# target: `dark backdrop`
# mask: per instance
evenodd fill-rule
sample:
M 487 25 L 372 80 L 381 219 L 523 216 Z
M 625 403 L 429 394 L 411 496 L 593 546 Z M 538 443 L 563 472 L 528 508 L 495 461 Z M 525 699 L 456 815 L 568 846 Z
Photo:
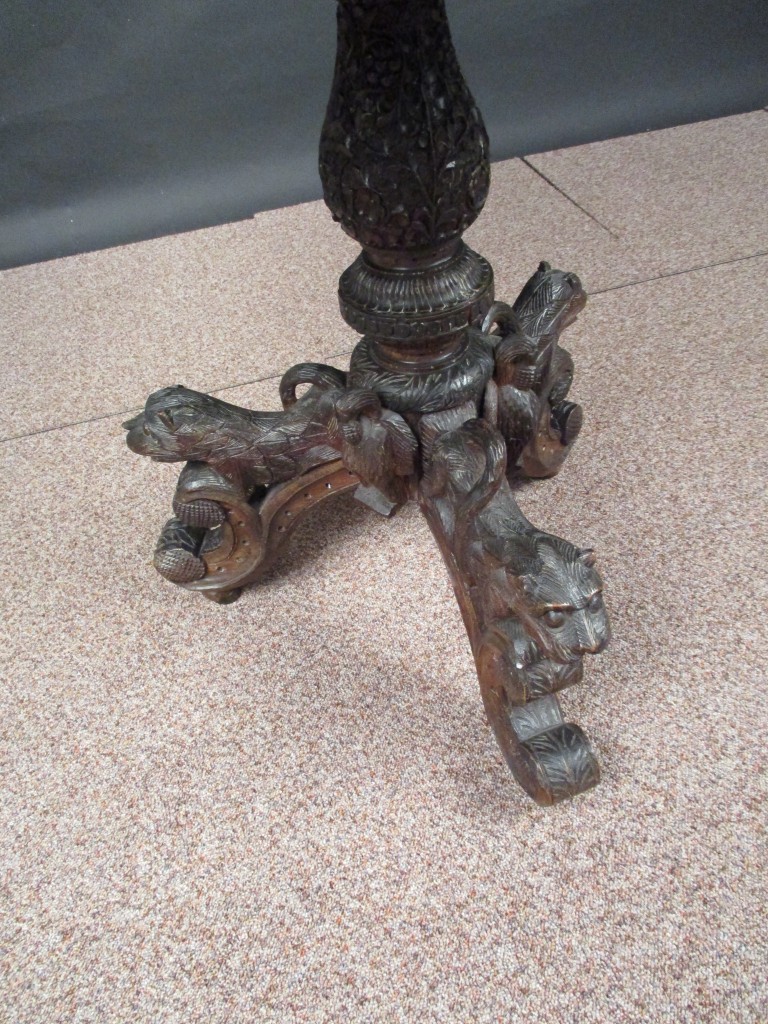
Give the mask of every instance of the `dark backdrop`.
M 10 266 L 245 217 L 258 210 L 319 197 L 315 150 L 331 81 L 335 43 L 334 5 L 327 0 L 0 0 L 0 266 Z M 496 159 L 749 110 L 768 104 L 768 0 L 447 0 L 456 45 L 467 79 L 485 115 Z

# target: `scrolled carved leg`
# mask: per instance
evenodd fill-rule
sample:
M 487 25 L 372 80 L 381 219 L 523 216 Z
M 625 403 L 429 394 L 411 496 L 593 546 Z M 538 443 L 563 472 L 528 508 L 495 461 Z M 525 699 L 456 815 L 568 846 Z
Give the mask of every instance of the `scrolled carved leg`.
M 336 459 L 268 489 L 258 487 L 250 499 L 227 479 L 203 463 L 187 463 L 180 476 L 173 504 L 177 514 L 162 530 L 154 555 L 155 568 L 167 579 L 218 603 L 229 603 L 238 597 L 245 586 L 258 580 L 274 563 L 297 525 L 317 504 L 335 495 L 360 487 L 360 479 Z M 215 520 L 206 524 L 198 521 L 206 518 Z
M 521 786 L 540 804 L 551 804 L 589 789 L 599 781 L 599 769 L 583 730 L 563 719 L 555 692 L 581 681 L 583 656 L 603 650 L 610 636 L 602 595 L 602 582 L 594 567 L 594 555 L 533 527 L 519 510 L 506 479 L 506 447 L 502 435 L 486 421 L 474 420 L 444 434 L 432 445 L 430 462 L 420 488 L 420 504 L 449 568 L 476 662 L 485 709 L 507 762 Z
M 273 563 L 299 519 L 314 506 L 330 496 L 354 489 L 359 500 L 388 516 L 408 498 L 418 442 L 401 416 L 383 408 L 374 392 L 346 386 L 346 374 L 329 366 L 307 363 L 291 368 L 280 383 L 283 412 L 254 412 L 179 386 L 150 395 L 143 413 L 124 424 L 130 449 L 159 461 L 188 461 L 181 472 L 173 501 L 174 517 L 162 530 L 154 555 L 154 565 L 166 579 L 220 603 L 233 600 L 245 585 L 258 579 Z M 310 385 L 306 394 L 297 398 L 297 386 Z

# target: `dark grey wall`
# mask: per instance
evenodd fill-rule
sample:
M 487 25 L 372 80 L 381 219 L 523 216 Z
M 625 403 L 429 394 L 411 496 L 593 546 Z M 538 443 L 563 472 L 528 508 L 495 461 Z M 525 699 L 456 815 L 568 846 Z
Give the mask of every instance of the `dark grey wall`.
M 10 266 L 245 217 L 257 210 L 319 197 L 315 150 L 331 80 L 335 42 L 334 6 L 331 0 L 276 3 L 269 0 L 0 0 L 0 266 Z M 495 159 L 753 109 L 768 104 L 768 0 L 447 0 L 455 41 L 467 78 L 484 113 Z

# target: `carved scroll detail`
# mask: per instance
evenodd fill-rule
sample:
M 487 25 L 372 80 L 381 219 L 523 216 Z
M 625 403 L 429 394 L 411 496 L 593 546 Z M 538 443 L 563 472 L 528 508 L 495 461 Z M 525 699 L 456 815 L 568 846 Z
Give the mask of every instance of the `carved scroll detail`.
M 609 628 L 602 598 L 602 582 L 594 567 L 594 555 L 533 527 L 519 510 L 506 480 L 506 445 L 500 433 L 484 421 L 473 420 L 439 438 L 432 446 L 432 458 L 420 488 L 422 509 L 434 533 L 453 578 L 476 663 L 486 710 L 502 749 L 520 784 L 540 803 L 551 803 L 591 787 L 598 781 L 599 771 L 584 734 L 576 726 L 564 722 L 554 693 L 581 680 L 583 656 L 601 651 L 609 640 Z
M 359 487 L 360 479 L 337 459 L 269 488 L 257 488 L 249 498 L 234 482 L 203 463 L 188 463 L 181 474 L 174 499 L 175 516 L 162 530 L 155 553 L 155 568 L 169 580 L 219 603 L 227 603 L 238 597 L 244 586 L 260 578 L 274 563 L 295 527 L 310 510 L 327 498 Z M 197 523 L 201 504 L 217 512 L 218 523 L 206 527 Z

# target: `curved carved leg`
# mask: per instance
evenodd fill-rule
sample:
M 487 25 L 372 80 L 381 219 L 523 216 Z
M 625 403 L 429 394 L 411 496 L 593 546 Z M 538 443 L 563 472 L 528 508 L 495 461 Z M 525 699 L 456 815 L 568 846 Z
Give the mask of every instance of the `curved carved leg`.
M 288 371 L 280 383 L 283 412 L 256 413 L 180 386 L 162 390 L 149 397 L 144 412 L 126 423 L 129 448 L 159 461 L 185 461 L 173 501 L 175 516 L 162 530 L 154 555 L 154 565 L 164 577 L 219 603 L 234 600 L 245 585 L 255 580 L 269 568 L 302 515 L 328 496 L 354 489 L 359 500 L 387 516 L 408 498 L 418 445 L 412 431 L 399 415 L 383 408 L 374 392 L 346 386 L 346 374 L 322 364 L 301 364 Z M 301 383 L 311 387 L 301 398 L 295 391 Z
M 218 603 L 229 603 L 239 596 L 244 586 L 257 580 L 272 566 L 298 523 L 309 511 L 326 498 L 358 488 L 360 479 L 336 459 L 268 489 L 258 489 L 250 499 L 206 464 L 189 462 L 181 474 L 174 499 L 175 516 L 163 528 L 154 555 L 155 568 L 167 579 Z
M 594 555 L 533 527 L 520 512 L 505 477 L 506 453 L 503 436 L 485 421 L 473 420 L 440 436 L 431 448 L 431 459 L 420 488 L 420 503 L 449 568 L 476 662 L 485 709 L 507 762 L 519 783 L 538 803 L 548 805 L 589 789 L 599 781 L 599 769 L 586 736 L 578 726 L 564 721 L 555 692 L 581 681 L 583 656 L 601 651 L 609 640 L 609 628 L 601 594 L 602 582 L 594 567 Z

